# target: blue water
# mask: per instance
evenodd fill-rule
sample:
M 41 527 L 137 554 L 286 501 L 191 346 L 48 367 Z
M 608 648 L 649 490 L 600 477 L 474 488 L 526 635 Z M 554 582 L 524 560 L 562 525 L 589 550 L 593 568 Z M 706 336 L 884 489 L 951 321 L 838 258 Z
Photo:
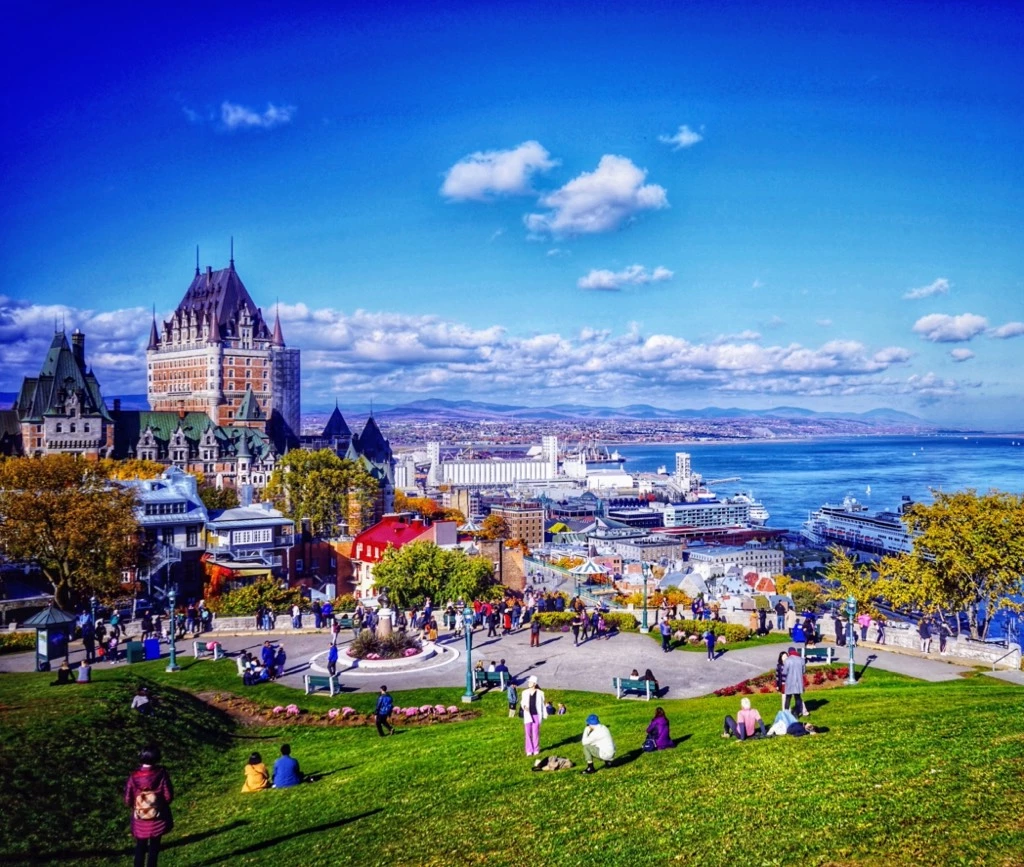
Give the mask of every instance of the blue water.
M 690 452 L 693 472 L 701 473 L 706 480 L 736 476 L 742 480 L 710 485 L 720 496 L 749 491 L 771 512 L 768 526 L 798 530 L 810 512 L 827 502 L 838 503 L 849 494 L 873 511 L 896 510 L 904 493 L 917 501 L 932 502 L 931 489 L 954 491 L 972 487 L 983 492 L 991 488 L 1016 493 L 1024 492 L 1024 437 L 868 437 L 790 441 L 765 441 L 737 444 L 628 444 L 615 446 L 627 459 L 625 470 L 655 472 L 661 464 L 673 473 L 676 451 Z

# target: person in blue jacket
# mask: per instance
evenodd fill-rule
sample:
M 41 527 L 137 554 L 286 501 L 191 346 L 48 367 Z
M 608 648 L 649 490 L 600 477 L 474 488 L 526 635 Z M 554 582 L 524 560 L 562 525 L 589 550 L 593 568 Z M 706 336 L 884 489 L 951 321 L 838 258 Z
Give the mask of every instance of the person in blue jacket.
M 329 648 L 327 658 L 327 668 L 330 676 L 334 676 L 336 672 L 338 657 L 338 649 L 336 645 L 332 643 Z
M 298 761 L 291 757 L 289 744 L 282 744 L 280 749 L 281 755 L 275 762 L 273 770 L 273 788 L 283 788 L 298 785 L 304 781 L 301 772 Z

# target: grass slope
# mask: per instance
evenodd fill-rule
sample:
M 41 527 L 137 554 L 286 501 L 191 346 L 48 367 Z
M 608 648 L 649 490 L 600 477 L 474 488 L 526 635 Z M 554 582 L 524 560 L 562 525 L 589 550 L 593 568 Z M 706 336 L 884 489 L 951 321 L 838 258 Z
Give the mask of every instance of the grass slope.
M 139 745 L 149 735 L 162 741 L 178 795 L 175 832 L 166 839 L 161 865 L 240 864 L 306 865 L 599 864 L 1024 864 L 1024 736 L 1020 728 L 1021 688 L 980 676 L 946 684 L 925 684 L 871 669 L 857 687 L 811 693 L 814 721 L 830 730 L 820 737 L 742 743 L 719 739 L 722 715 L 739 707 L 735 697 L 663 702 L 680 745 L 675 750 L 645 755 L 638 749 L 655 704 L 560 690 L 548 696 L 569 706 L 569 715 L 544 722 L 542 748 L 581 762 L 579 739 L 586 713 L 597 712 L 616 737 L 622 764 L 589 778 L 574 772 L 534 774 L 522 752 L 522 724 L 506 715 L 502 695 L 485 696 L 478 720 L 410 729 L 382 741 L 372 728 L 276 727 L 241 729 L 186 694 L 189 689 L 241 691 L 231 663 L 192 662 L 178 675 L 166 675 L 157 663 L 103 670 L 92 687 L 49 688 L 46 675 L 0 676 L 0 774 L 0 863 L 59 862 L 87 865 L 123 862 L 130 843 L 120 789 Z M 272 759 L 286 739 L 306 772 L 326 775 L 314 785 L 250 795 L 240 795 L 242 765 L 253 748 Z M 267 705 L 295 701 L 305 710 L 347 704 L 368 711 L 373 696 L 301 698 L 294 690 L 271 685 L 244 692 Z M 162 705 L 154 719 L 135 718 L 124 709 L 139 675 L 153 682 Z M 455 689 L 398 693 L 399 705 L 457 701 Z M 778 696 L 752 696 L 765 717 L 775 713 Z

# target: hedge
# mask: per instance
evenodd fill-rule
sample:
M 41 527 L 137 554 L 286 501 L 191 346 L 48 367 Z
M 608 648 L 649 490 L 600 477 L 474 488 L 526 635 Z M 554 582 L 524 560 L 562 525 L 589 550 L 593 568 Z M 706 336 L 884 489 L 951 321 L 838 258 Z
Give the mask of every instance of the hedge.
M 14 633 L 6 633 L 0 634 L 0 654 L 21 652 L 34 649 L 36 644 L 36 632 L 16 632 Z
M 544 629 L 554 631 L 564 631 L 568 629 L 574 617 L 573 613 L 569 611 L 561 612 L 543 612 L 534 615 Z M 621 612 L 608 612 L 603 615 L 609 629 L 625 632 L 638 631 L 638 622 L 633 614 Z
M 718 637 L 724 637 L 727 642 L 736 642 L 748 640 L 753 634 L 752 630 L 741 625 L 709 620 L 670 620 L 669 624 L 674 633 L 679 632 L 701 636 L 709 629 Z

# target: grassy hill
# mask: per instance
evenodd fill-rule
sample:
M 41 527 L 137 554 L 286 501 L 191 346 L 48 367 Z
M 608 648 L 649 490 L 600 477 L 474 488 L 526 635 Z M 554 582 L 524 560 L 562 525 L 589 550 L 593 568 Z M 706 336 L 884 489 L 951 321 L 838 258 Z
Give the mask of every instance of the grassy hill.
M 1021 688 L 979 676 L 945 684 L 926 684 L 870 669 L 860 684 L 810 694 L 813 719 L 828 731 L 818 737 L 741 743 L 719 739 L 721 718 L 739 706 L 736 697 L 662 702 L 680 744 L 676 750 L 646 755 L 638 749 L 656 704 L 560 690 L 548 696 L 569 706 L 569 715 L 548 720 L 542 730 L 542 749 L 581 762 L 579 739 L 586 714 L 596 711 L 616 736 L 621 764 L 590 777 L 570 772 L 535 774 L 523 754 L 521 721 L 507 718 L 502 695 L 485 696 L 476 719 L 401 730 L 399 736 L 380 740 L 372 727 L 244 725 L 194 697 L 190 691 L 242 692 L 231 663 L 190 662 L 184 671 L 167 676 L 158 663 L 103 669 L 91 687 L 50 688 L 48 675 L 1 675 L 0 685 L 0 863 L 125 864 L 130 844 L 121 793 L 139 746 L 150 737 L 162 743 L 176 789 L 175 830 L 166 840 L 161 865 L 240 864 L 302 865 L 605 864 L 1024 864 L 1024 733 L 1020 724 Z M 271 760 L 287 740 L 305 772 L 324 775 L 318 782 L 293 789 L 241 795 L 242 766 L 254 748 Z M 312 712 L 347 704 L 368 712 L 373 696 L 303 697 L 291 689 L 270 685 L 243 692 L 265 706 L 293 702 Z M 138 679 L 149 681 L 158 699 L 157 714 L 148 720 L 126 710 Z M 396 704 L 457 703 L 458 690 L 425 690 L 396 694 Z M 778 695 L 754 695 L 754 704 L 769 718 L 777 709 Z

